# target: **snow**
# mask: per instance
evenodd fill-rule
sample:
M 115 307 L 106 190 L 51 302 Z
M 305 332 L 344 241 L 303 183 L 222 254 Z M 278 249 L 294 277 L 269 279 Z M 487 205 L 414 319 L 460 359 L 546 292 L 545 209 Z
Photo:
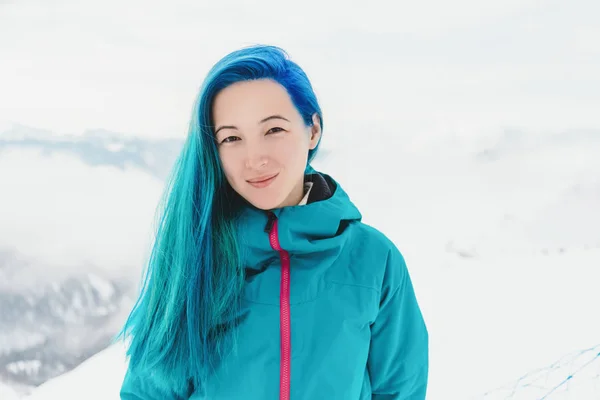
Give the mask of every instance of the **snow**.
M 122 345 L 116 344 L 88 359 L 77 368 L 58 377 L 42 385 L 31 395 L 25 398 L 29 400 L 42 400 L 55 399 L 68 400 L 91 399 L 119 399 L 119 390 L 126 370 L 127 364 L 124 356 L 125 350 Z
M 46 339 L 46 335 L 42 333 L 33 334 L 27 331 L 20 332 L 18 329 L 11 331 L 11 335 L 0 332 L 0 355 L 6 354 L 11 351 L 15 351 L 34 347 L 37 345 L 42 345 Z
M 145 1 L 142 15 L 135 1 L 127 6 L 116 0 L 82 5 L 71 0 L 59 0 L 50 7 L 39 2 L 1 4 L 0 23 L 7 34 L 0 36 L 4 59 L 0 66 L 0 132 L 18 126 L 2 140 L 19 140 L 28 136 L 25 124 L 40 127 L 34 137 L 42 142 L 46 135 L 104 136 L 106 130 L 147 137 L 184 137 L 191 105 L 201 78 L 215 60 L 233 48 L 261 41 L 282 45 L 308 71 L 326 116 L 322 152 L 315 166 L 338 179 L 364 214 L 364 220 L 393 238 L 406 257 L 431 337 L 429 399 L 517 399 L 583 400 L 600 398 L 600 321 L 597 317 L 600 274 L 600 116 L 598 105 L 600 58 L 597 21 L 598 5 L 576 0 L 564 9 L 558 1 L 538 7 L 537 2 L 518 0 L 490 3 L 462 0 L 458 2 L 415 2 L 396 13 L 373 1 L 366 10 L 336 2 L 318 3 L 319 13 L 307 3 L 286 15 L 286 32 L 277 31 L 280 23 L 255 23 L 281 18 L 280 4 L 269 0 L 259 7 L 226 1 L 202 5 L 192 0 L 178 0 L 167 7 Z M 152 221 L 163 183 L 140 169 L 89 165 L 66 153 L 48 155 L 36 149 L 12 148 L 0 151 L 0 244 L 44 267 L 3 285 L 0 290 L 12 290 L 86 269 L 92 272 L 90 283 L 106 299 L 114 293 L 104 276 L 135 275 L 148 250 Z M 124 349 L 117 344 L 94 356 L 75 369 L 40 386 L 29 399 L 116 399 L 125 369 Z M 22 335 L 19 346 L 38 342 L 42 337 Z M 0 382 L 0 400 L 15 397 Z M 35 360 L 19 360 L 14 365 L 35 368 Z M 140 155 L 153 164 L 156 153 Z M 123 146 L 117 142 L 107 147 L 116 152 Z M 218 31 L 220 41 L 205 41 Z
M 15 391 L 14 391 L 8 386 L 0 382 L 0 399 L 5 400 L 15 400 L 19 399 L 19 397 Z
M 37 372 L 42 365 L 40 360 L 28 360 L 26 361 L 20 361 L 8 364 L 6 368 L 10 371 L 15 373 L 20 372 L 24 372 L 27 374 L 31 374 Z
M 113 152 L 118 152 L 124 149 L 124 144 L 120 143 L 111 143 L 107 145 L 107 147 L 108 149 Z
M 439 264 L 432 276 L 424 278 L 418 274 L 422 300 L 431 333 L 431 374 L 430 398 L 469 398 L 492 391 L 485 399 L 506 398 L 506 392 L 498 393 L 492 390 L 508 383 L 514 389 L 518 378 L 539 369 L 547 368 L 565 355 L 591 347 L 600 345 L 600 324 L 595 316 L 600 299 L 597 283 L 600 279 L 600 249 L 575 251 L 549 256 L 545 255 L 496 257 L 487 261 L 453 259 Z M 516 390 L 511 399 L 539 399 L 555 385 L 575 372 L 578 360 L 566 360 L 553 367 L 552 374 L 536 385 L 536 397 L 531 397 L 533 387 L 526 391 Z M 550 399 L 591 399 L 600 394 L 597 378 L 586 382 L 572 381 L 571 387 L 590 391 L 587 397 L 573 396 L 573 391 L 555 395 Z M 600 371 L 600 358 L 578 375 L 578 379 Z M 414 255 L 414 261 L 420 265 L 419 256 Z
M 88 277 L 90 283 L 93 287 L 99 294 L 101 297 L 101 299 L 106 301 L 110 299 L 115 293 L 114 288 L 109 282 L 95 274 L 89 274 Z

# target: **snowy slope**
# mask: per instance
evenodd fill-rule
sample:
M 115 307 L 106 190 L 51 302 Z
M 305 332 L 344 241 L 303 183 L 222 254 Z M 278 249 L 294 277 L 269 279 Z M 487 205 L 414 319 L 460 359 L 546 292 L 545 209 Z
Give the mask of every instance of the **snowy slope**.
M 32 400 L 60 399 L 65 400 L 94 399 L 119 400 L 118 394 L 127 366 L 124 348 L 120 345 L 113 345 L 82 363 L 79 367 L 39 387 L 34 393 L 26 398 Z
M 19 397 L 17 393 L 10 387 L 0 382 L 0 399 L 5 400 L 15 400 L 19 399 Z
M 579 357 L 566 357 L 600 345 L 600 322 L 595 317 L 600 299 L 597 283 L 600 279 L 600 249 L 542 255 L 493 257 L 489 260 L 454 258 L 439 261 L 433 277 L 418 280 L 426 292 L 422 294 L 432 336 L 430 399 L 458 398 L 481 399 L 539 399 L 572 374 L 578 377 L 547 399 L 594 399 L 600 396 L 598 373 L 600 359 L 596 358 L 577 374 L 577 369 L 596 354 L 588 352 Z M 581 397 L 572 394 L 579 391 L 594 395 Z M 414 259 L 417 265 L 428 261 L 421 261 L 417 255 Z M 515 391 L 499 390 L 509 387 Z
M 484 394 L 483 399 L 487 400 L 512 398 L 519 399 L 596 399 L 600 397 L 600 344 L 593 347 L 579 350 L 565 355 L 554 362 L 542 368 L 532 370 L 515 381 L 509 382 L 501 387 L 490 391 Z

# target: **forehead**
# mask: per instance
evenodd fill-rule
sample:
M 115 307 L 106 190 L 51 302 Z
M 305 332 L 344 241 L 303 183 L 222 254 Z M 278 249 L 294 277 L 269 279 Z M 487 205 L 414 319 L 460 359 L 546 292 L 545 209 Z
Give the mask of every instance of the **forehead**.
M 215 96 L 212 108 L 214 120 L 215 124 L 224 123 L 242 123 L 246 121 L 255 124 L 259 120 L 274 114 L 279 114 L 287 117 L 288 119 L 293 118 L 300 117 L 289 95 L 284 87 L 275 81 L 268 79 L 257 80 L 238 82 L 231 85 L 224 89 Z

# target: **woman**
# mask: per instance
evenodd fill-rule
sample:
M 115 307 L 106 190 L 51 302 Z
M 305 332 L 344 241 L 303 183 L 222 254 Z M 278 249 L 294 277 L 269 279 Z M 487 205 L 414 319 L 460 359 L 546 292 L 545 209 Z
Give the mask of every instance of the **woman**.
M 121 399 L 293 399 L 425 399 L 428 373 L 428 335 L 402 254 L 383 234 L 361 222 L 361 214 L 335 179 L 309 167 L 318 149 L 323 128 L 322 113 L 307 76 L 279 47 L 253 46 L 228 54 L 211 69 L 201 88 L 192 117 L 189 134 L 168 185 L 155 242 L 141 294 L 121 334 L 131 340 L 128 352 L 131 361 L 121 389 Z

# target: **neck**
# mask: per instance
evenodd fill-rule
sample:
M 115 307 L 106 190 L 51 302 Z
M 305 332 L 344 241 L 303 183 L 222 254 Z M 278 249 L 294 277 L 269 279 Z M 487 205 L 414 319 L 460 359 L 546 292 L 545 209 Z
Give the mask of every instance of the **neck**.
M 293 206 L 298 205 L 304 196 L 304 176 L 302 176 L 301 180 L 296 184 L 294 188 L 288 196 L 277 208 L 280 208 L 288 206 Z

